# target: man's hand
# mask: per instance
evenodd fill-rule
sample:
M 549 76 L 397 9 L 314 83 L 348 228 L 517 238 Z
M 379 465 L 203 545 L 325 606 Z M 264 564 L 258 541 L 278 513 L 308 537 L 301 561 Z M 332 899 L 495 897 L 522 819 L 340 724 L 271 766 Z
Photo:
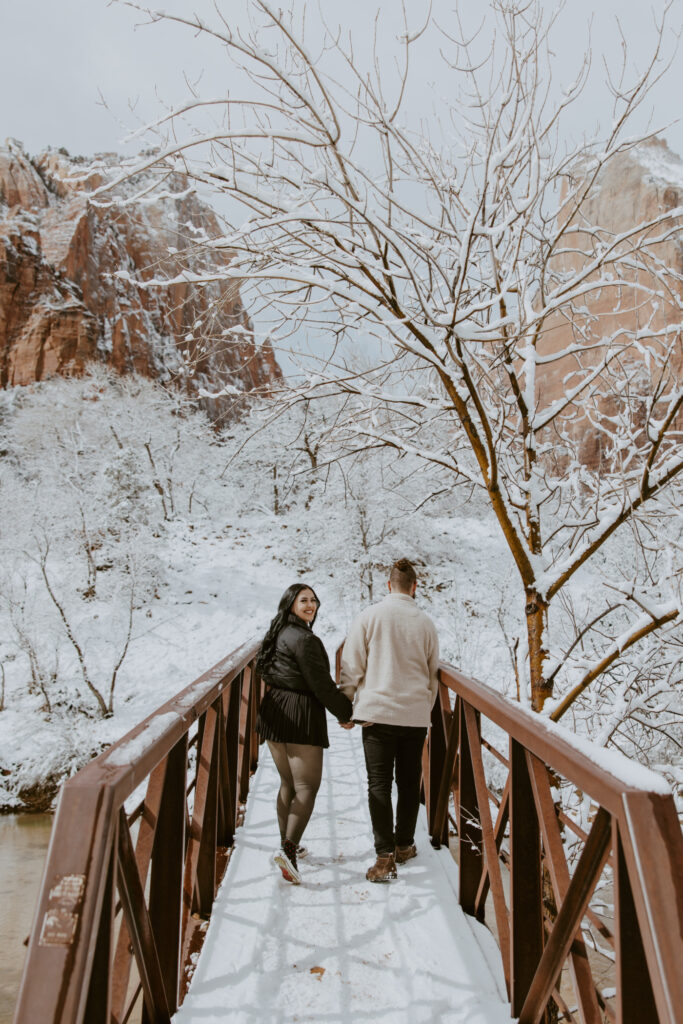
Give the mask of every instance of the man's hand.
M 349 730 L 354 728 L 354 724 L 356 724 L 352 721 L 348 721 L 350 722 L 342 723 L 340 721 L 339 725 L 344 729 Z

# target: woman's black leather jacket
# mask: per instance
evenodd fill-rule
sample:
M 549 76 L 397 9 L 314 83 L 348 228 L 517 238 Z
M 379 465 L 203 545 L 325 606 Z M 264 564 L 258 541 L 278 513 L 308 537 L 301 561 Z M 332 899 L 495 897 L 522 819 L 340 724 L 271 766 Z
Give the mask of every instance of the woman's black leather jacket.
M 346 723 L 351 719 L 352 703 L 337 687 L 331 677 L 329 660 L 323 644 L 306 623 L 290 612 L 286 623 L 277 637 L 275 654 L 265 673 L 266 682 L 272 686 L 295 691 L 310 692 L 341 722 Z

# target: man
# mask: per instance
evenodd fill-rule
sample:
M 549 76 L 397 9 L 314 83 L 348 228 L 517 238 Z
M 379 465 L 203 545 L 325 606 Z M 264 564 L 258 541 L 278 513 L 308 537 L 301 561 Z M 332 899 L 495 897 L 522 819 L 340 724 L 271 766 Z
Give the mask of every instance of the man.
M 377 858 L 365 875 L 370 882 L 385 882 L 397 877 L 396 866 L 416 856 L 414 833 L 419 806 L 421 778 L 421 759 L 432 707 L 437 694 L 438 639 L 434 623 L 414 602 L 417 583 L 415 569 L 409 560 L 401 559 L 392 566 L 388 583 L 389 594 L 380 602 L 364 610 L 353 622 L 343 649 L 340 688 L 354 703 L 353 721 L 361 723 L 368 782 L 369 806 Z M 392 801 L 392 784 L 395 772 L 398 794 L 395 831 Z

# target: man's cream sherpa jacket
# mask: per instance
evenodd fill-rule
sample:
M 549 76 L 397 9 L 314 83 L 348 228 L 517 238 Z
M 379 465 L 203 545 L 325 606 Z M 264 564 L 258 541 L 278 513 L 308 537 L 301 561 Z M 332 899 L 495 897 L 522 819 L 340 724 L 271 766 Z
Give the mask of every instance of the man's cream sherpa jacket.
M 353 718 L 358 721 L 420 727 L 429 725 L 432 706 L 437 694 L 438 640 L 436 629 L 430 618 L 416 604 L 413 598 L 406 594 L 390 593 L 384 600 L 364 610 L 352 623 L 343 651 L 340 688 L 354 703 Z

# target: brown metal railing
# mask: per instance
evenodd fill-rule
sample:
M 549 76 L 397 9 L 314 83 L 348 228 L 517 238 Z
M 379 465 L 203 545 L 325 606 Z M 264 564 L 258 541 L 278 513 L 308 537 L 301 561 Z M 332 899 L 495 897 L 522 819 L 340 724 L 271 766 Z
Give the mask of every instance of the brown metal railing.
M 461 907 L 482 921 L 491 902 L 513 1014 L 523 1024 L 542 1022 L 553 1000 L 562 1019 L 590 1024 L 677 1024 L 683 1017 L 683 840 L 671 795 L 622 781 L 563 736 L 563 731 L 444 663 L 424 757 L 423 780 L 430 835 L 435 846 L 448 842 L 450 820 L 458 836 Z M 180 693 L 66 783 L 60 798 L 15 1017 L 15 1024 L 124 1024 L 168 1021 L 182 1000 L 227 859 L 259 753 L 254 727 L 262 686 L 253 669 L 257 645 L 246 644 Z M 595 933 L 611 947 L 616 995 L 597 982 L 590 947 Z M 614 926 L 589 902 L 598 883 L 612 890 Z M 590 809 L 578 823 L 556 797 L 562 783 Z M 573 838 L 571 863 L 567 860 L 568 834 Z
M 253 667 L 258 644 L 247 643 L 203 675 L 64 784 L 54 822 L 41 893 L 32 932 L 15 1017 L 15 1024 L 125 1024 L 129 1021 L 168 1022 L 182 1000 L 224 868 L 259 753 L 254 728 L 262 687 Z
M 492 909 L 512 1011 L 521 1024 L 533 1024 L 550 1018 L 551 1003 L 557 1019 L 592 1024 L 609 1020 L 622 1024 L 679 1024 L 683 1021 L 683 839 L 672 796 L 663 791 L 654 775 L 636 784 L 611 773 L 598 748 L 577 748 L 569 734 L 446 664 L 441 665 L 439 694 L 424 755 L 423 780 L 430 835 L 435 846 L 448 842 L 449 819 L 457 835 L 460 871 L 459 902 L 466 912 L 484 921 L 487 901 Z M 597 932 L 614 966 L 606 984 L 595 977 L 598 958 L 591 950 Z M 589 904 L 598 883 L 613 903 L 613 923 Z M 583 820 L 577 823 L 557 795 L 563 791 L 573 794 L 584 810 Z

